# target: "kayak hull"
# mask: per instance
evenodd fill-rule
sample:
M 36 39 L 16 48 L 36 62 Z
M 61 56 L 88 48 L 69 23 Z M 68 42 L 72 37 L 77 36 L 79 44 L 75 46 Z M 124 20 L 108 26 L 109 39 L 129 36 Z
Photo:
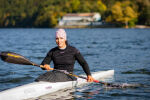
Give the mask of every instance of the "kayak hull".
M 47 82 L 42 82 L 44 81 L 30 83 L 22 86 L 20 86 L 10 89 L 0 92 L 0 100 L 21 100 L 25 99 L 34 98 L 47 94 L 55 92 L 59 90 L 69 88 L 73 88 L 80 85 L 89 83 L 86 80 L 81 78 L 77 78 L 77 81 L 60 82 L 55 83 Z M 107 71 L 101 71 L 93 73 L 92 74 L 93 77 L 98 80 L 98 79 L 102 78 L 106 78 L 114 75 L 114 70 L 109 70 Z

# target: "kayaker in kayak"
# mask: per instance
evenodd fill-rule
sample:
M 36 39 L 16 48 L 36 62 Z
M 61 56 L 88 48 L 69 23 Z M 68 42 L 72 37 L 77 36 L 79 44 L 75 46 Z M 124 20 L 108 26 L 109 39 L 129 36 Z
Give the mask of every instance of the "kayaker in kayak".
M 87 81 L 89 82 L 93 82 L 94 78 L 91 75 L 88 64 L 87 63 L 83 57 L 80 53 L 75 47 L 68 45 L 67 41 L 67 37 L 66 33 L 64 29 L 58 29 L 56 32 L 56 43 L 58 46 L 52 49 L 48 52 L 46 56 L 42 62 L 40 66 L 42 69 L 51 70 L 55 69 L 60 70 L 66 71 L 70 73 L 73 73 L 75 61 L 77 60 L 78 62 L 82 67 L 87 76 Z M 57 71 L 53 70 L 55 71 L 50 71 L 40 76 L 35 80 L 38 81 L 43 81 L 58 82 L 69 81 L 76 80 L 76 78 L 72 76 L 68 75 L 65 74 L 59 71 Z M 50 63 L 52 60 L 54 64 L 54 68 L 52 68 L 50 67 Z

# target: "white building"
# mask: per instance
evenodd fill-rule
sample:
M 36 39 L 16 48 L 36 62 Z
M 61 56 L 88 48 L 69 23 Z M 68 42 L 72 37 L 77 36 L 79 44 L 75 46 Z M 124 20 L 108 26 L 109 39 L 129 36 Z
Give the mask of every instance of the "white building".
M 100 19 L 101 21 L 101 15 L 98 13 L 69 13 L 65 15 L 64 15 L 60 21 L 59 22 L 59 26 L 80 26 L 85 25 L 83 26 L 96 25 L 100 25 L 101 24 Z

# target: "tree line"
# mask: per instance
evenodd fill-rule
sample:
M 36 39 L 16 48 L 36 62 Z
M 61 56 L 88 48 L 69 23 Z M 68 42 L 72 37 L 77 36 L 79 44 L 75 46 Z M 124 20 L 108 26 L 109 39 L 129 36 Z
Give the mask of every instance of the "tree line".
M 102 17 L 102 21 L 115 24 L 115 25 L 122 26 L 127 26 L 131 27 L 137 24 L 148 25 L 150 25 L 150 0 L 0 0 L 0 26 L 1 28 L 6 27 L 53 27 L 57 26 L 58 22 L 62 17 L 64 15 L 67 13 L 77 13 L 94 12 L 98 12 L 100 13 Z

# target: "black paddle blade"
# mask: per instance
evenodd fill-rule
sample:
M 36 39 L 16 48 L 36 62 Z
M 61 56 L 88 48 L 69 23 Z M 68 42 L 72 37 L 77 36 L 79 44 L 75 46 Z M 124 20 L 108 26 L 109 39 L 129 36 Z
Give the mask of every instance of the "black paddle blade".
M 27 65 L 32 65 L 37 66 L 39 65 L 35 64 L 24 57 L 18 54 L 10 52 L 1 52 L 0 54 L 0 58 L 4 61 L 10 63 L 18 64 Z

